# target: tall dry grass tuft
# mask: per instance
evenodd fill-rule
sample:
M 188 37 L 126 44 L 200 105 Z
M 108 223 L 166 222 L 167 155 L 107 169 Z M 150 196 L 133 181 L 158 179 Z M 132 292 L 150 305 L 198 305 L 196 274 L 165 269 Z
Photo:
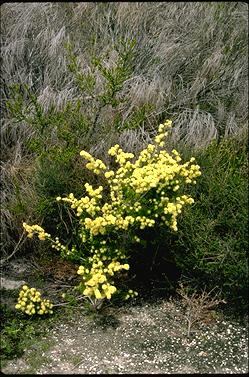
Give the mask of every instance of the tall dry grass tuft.
M 213 139 L 236 133 L 246 127 L 248 110 L 247 82 L 248 72 L 248 5 L 243 2 L 188 2 L 109 2 L 105 3 L 81 2 L 46 3 L 4 3 L 1 8 L 1 97 L 2 203 L 2 237 L 4 250 L 10 249 L 17 240 L 10 235 L 18 226 L 16 216 L 10 209 L 18 203 L 13 184 L 17 165 L 23 175 L 27 169 L 26 142 L 34 131 L 24 122 L 15 123 L 6 108 L 6 101 L 10 96 L 9 85 L 15 83 L 26 83 L 36 95 L 45 112 L 53 105 L 58 110 L 63 109 L 68 102 L 79 99 L 85 103 L 82 109 L 87 113 L 89 107 L 67 67 L 68 63 L 65 50 L 65 42 L 71 42 L 77 55 L 83 72 L 92 72 L 91 59 L 93 55 L 101 57 L 105 66 L 115 66 L 117 57 L 116 45 L 121 38 L 125 40 L 136 39 L 133 73 L 125 82 L 121 94 L 128 99 L 122 110 L 122 125 L 137 106 L 152 104 L 147 120 L 134 129 L 125 129 L 117 132 L 107 127 L 114 115 L 107 108 L 102 111 L 98 119 L 99 126 L 85 143 L 96 154 L 103 155 L 112 140 L 117 140 L 127 149 L 137 150 L 151 138 L 156 123 L 162 119 L 169 118 L 174 120 L 175 127 L 172 137 L 172 143 L 182 142 L 194 148 L 203 148 Z M 19 180 L 21 193 L 32 195 L 32 185 L 28 179 Z M 96 92 L 101 91 L 103 81 L 99 75 L 97 79 Z

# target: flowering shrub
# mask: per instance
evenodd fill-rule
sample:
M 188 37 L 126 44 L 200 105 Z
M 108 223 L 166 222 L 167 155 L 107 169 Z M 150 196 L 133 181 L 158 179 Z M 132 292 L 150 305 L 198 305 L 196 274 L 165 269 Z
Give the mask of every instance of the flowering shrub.
M 130 250 L 128 243 L 141 242 L 136 231 L 157 225 L 170 227 L 173 231 L 177 231 L 177 217 L 182 211 L 183 206 L 195 202 L 190 196 L 181 192 L 186 184 L 196 183 L 195 179 L 201 174 L 199 166 L 195 164 L 193 156 L 187 163 L 181 163 L 182 159 L 175 149 L 169 154 L 164 148 L 167 134 L 172 122 L 168 120 L 164 123 L 159 125 L 158 133 L 153 142 L 143 149 L 136 160 L 134 154 L 125 152 L 117 144 L 109 149 L 108 154 L 113 157 L 117 166 L 116 171 L 109 169 L 102 160 L 96 159 L 86 151 L 81 151 L 80 155 L 87 161 L 86 168 L 106 179 L 106 187 L 100 186 L 94 189 L 91 184 L 85 183 L 86 195 L 78 199 L 71 192 L 66 198 L 57 197 L 57 202 L 63 202 L 70 206 L 78 218 L 79 227 L 77 228 L 73 245 L 63 245 L 58 237 L 54 238 L 38 225 L 31 226 L 24 223 L 24 227 L 30 237 L 36 234 L 40 240 L 49 240 L 54 248 L 62 253 L 62 255 L 79 261 L 81 265 L 77 273 L 83 277 L 81 287 L 83 294 L 96 303 L 106 299 L 110 299 L 117 290 L 113 276 L 119 274 L 123 270 L 130 270 L 128 262 Z M 124 298 L 132 297 L 138 293 L 129 290 Z
M 18 302 L 15 307 L 17 309 L 29 315 L 37 314 L 41 315 L 46 314 L 51 314 L 54 312 L 50 309 L 52 309 L 53 305 L 49 300 L 43 299 L 42 300 L 41 293 L 34 288 L 30 288 L 26 285 L 25 284 L 19 294 Z

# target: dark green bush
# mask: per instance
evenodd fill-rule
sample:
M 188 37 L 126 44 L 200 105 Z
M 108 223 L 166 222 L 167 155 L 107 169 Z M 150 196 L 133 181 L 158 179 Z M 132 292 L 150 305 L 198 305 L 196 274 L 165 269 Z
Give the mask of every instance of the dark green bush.
M 195 187 L 191 189 L 191 194 L 195 199 L 195 203 L 191 208 L 187 208 L 179 222 L 179 232 L 174 238 L 172 249 L 177 267 L 181 269 L 184 276 L 194 280 L 197 284 L 211 288 L 217 286 L 222 289 L 223 294 L 229 303 L 245 309 L 248 304 L 248 175 L 248 139 L 240 137 L 223 139 L 220 143 L 214 142 L 205 150 L 199 152 L 196 157 L 202 171 L 202 175 L 199 179 Z

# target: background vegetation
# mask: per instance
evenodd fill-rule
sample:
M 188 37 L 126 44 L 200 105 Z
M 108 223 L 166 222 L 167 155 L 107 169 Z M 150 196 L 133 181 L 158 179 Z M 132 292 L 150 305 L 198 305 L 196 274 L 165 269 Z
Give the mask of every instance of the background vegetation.
M 42 246 L 22 238 L 22 221 L 42 224 L 50 233 L 57 232 L 67 238 L 71 236 L 69 226 L 73 219 L 70 212 L 62 213 L 54 198 L 74 191 L 75 196 L 81 195 L 83 182 L 96 183 L 96 179 L 84 169 L 79 153 L 82 148 L 108 162 L 107 149 L 117 141 L 124 150 L 136 153 L 151 140 L 160 121 L 167 119 L 173 119 L 174 128 L 167 146 L 169 150 L 175 147 L 187 155 L 195 155 L 203 173 L 192 195 L 197 201 L 181 218 L 178 235 L 147 234 L 148 241 L 154 238 L 154 250 L 163 250 L 144 263 L 153 264 L 155 272 L 164 276 L 166 265 L 200 285 L 218 285 L 230 301 L 248 303 L 247 293 L 248 269 L 247 259 L 248 191 L 247 172 L 248 64 L 248 5 L 243 2 L 181 2 L 53 3 L 4 3 L 1 8 L 1 222 L 1 247 L 3 259 L 8 259 L 16 247 L 19 255 Z

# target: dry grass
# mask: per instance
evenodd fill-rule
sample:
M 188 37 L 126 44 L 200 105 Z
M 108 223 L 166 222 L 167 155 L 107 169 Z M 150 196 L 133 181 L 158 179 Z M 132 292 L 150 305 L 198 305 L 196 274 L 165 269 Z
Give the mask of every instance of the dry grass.
M 113 50 L 109 60 L 115 60 L 114 44 L 121 37 L 126 39 L 135 37 L 137 41 L 135 68 L 132 78 L 127 82 L 126 92 L 131 99 L 130 108 L 125 111 L 126 116 L 134 105 L 149 101 L 155 104 L 157 113 L 167 113 L 181 122 L 183 117 L 187 125 L 192 122 L 192 126 L 199 132 L 200 125 L 195 113 L 206 119 L 205 126 L 211 128 L 221 126 L 231 132 L 236 131 L 236 125 L 244 126 L 247 115 L 247 24 L 248 26 L 247 3 L 167 3 L 163 2 L 153 3 L 125 3 L 5 3 L 2 8 L 2 41 L 3 77 L 6 84 L 16 81 L 26 82 L 36 90 L 41 102 L 46 107 L 51 100 L 59 107 L 67 100 L 76 97 L 75 84 L 67 71 L 64 47 L 65 41 L 70 40 L 74 42 L 76 51 L 85 69 L 89 69 L 89 53 L 94 51 L 100 54 L 109 50 Z M 95 35 L 97 40 L 93 43 L 89 42 Z
M 68 71 L 64 44 L 68 41 L 72 41 L 83 70 L 90 71 L 90 57 L 93 53 L 99 56 L 109 51 L 109 58 L 105 60 L 106 65 L 115 65 L 115 45 L 121 37 L 127 40 L 135 37 L 137 41 L 134 70 L 130 79 L 125 82 L 123 92 L 129 100 L 122 114 L 123 122 L 136 106 L 149 102 L 155 106 L 146 123 L 137 129 L 124 131 L 118 135 L 107 129 L 101 132 L 98 128 L 89 143 L 93 152 L 102 156 L 112 140 L 118 140 L 125 149 L 139 150 L 150 139 L 158 119 L 170 118 L 174 120 L 175 126 L 172 142 L 176 143 L 180 140 L 194 148 L 204 147 L 214 138 L 239 132 L 247 126 L 248 102 L 247 89 L 248 59 L 248 5 L 244 2 L 188 2 L 124 2 L 108 3 L 82 2 L 56 3 L 47 2 L 43 3 L 4 3 L 1 8 L 1 104 L 2 122 L 1 126 L 2 172 L 2 230 L 4 247 L 14 246 L 10 236 L 10 229 L 14 229 L 13 220 L 14 215 L 9 211 L 9 204 L 16 200 L 12 182 L 16 166 L 25 166 L 25 150 L 23 146 L 32 131 L 25 123 L 16 123 L 9 117 L 5 107 L 5 101 L 8 97 L 8 85 L 16 82 L 27 83 L 33 90 L 46 111 L 53 103 L 57 109 L 61 109 L 67 101 L 81 98 L 72 76 Z M 21 183 L 22 187 L 21 192 L 31 193 L 32 189 L 27 180 Z M 113 115 L 102 112 L 99 123 L 107 117 Z M 102 83 L 99 79 L 97 90 L 101 90 Z

